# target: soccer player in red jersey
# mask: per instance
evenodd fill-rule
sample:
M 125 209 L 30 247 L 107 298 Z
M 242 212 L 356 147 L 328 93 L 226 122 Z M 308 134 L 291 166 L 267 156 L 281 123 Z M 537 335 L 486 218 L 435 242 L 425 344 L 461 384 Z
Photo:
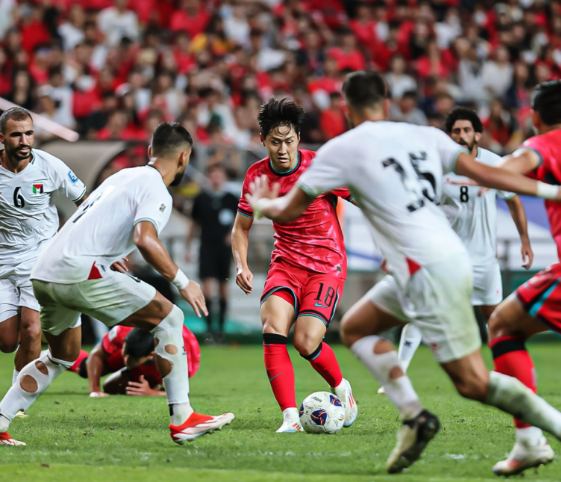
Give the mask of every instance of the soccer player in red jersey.
M 118 325 L 112 328 L 93 349 L 89 354 L 83 349 L 74 365 L 68 369 L 89 380 L 90 390 L 90 396 L 95 398 L 115 394 L 143 395 L 152 396 L 166 394 L 157 387 L 163 386 L 163 381 L 157 369 L 154 356 L 154 336 L 146 330 Z M 200 363 L 200 348 L 196 338 L 187 327 L 183 326 L 183 333 L 184 347 L 187 355 L 189 379 L 193 377 L 198 370 Z M 113 374 L 104 381 L 102 392 L 100 381 L 102 376 Z
M 496 371 L 517 378 L 535 392 L 537 384 L 533 362 L 525 346 L 525 341 L 535 334 L 549 330 L 561 334 L 561 263 L 556 263 L 541 271 L 521 286 L 496 309 L 489 322 L 490 340 Z M 504 168 L 526 174 L 530 177 L 553 185 L 550 199 L 555 199 L 555 192 L 561 183 L 561 81 L 557 80 L 538 84 L 533 95 L 533 124 L 538 135 L 527 140 L 511 155 L 505 159 Z M 512 475 L 520 473 L 528 468 L 550 463 L 555 456 L 540 429 L 515 419 L 516 433 L 516 444 L 507 459 L 496 464 L 493 470 L 498 475 Z M 545 204 L 552 234 L 561 256 L 561 204 L 552 200 L 546 200 Z
M 291 326 L 295 324 L 293 344 L 297 350 L 328 383 L 332 391 L 342 400 L 346 408 L 345 427 L 351 426 L 359 413 L 354 400 L 349 382 L 343 376 L 333 350 L 322 340 L 342 294 L 347 268 L 346 256 L 342 231 L 336 213 L 336 205 L 340 196 L 351 202 L 353 197 L 347 189 L 340 189 L 318 197 L 298 220 L 285 224 L 273 222 L 275 243 L 270 266 L 261 301 L 261 318 L 263 326 L 264 359 L 268 377 L 275 397 L 283 413 L 283 423 L 277 433 L 302 431 L 296 402 L 294 372 L 287 348 L 287 339 Z M 245 197 L 253 180 L 266 174 L 271 184 L 278 183 L 281 196 L 290 191 L 300 176 L 310 165 L 315 155 L 312 151 L 298 149 L 300 124 L 304 116 L 304 110 L 288 99 L 272 99 L 262 106 L 258 117 L 263 145 L 267 148 L 268 156 L 250 167 L 247 171 L 232 233 L 232 246 L 237 272 L 236 283 L 247 294 L 252 293 L 252 275 L 247 262 L 249 232 L 253 223 L 253 210 Z

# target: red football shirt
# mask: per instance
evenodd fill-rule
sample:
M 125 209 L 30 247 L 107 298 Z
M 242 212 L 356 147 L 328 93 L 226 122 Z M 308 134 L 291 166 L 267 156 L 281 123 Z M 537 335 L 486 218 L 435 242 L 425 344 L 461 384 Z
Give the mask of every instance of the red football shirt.
M 350 201 L 354 198 L 348 189 L 338 189 L 324 194 L 314 200 L 300 218 L 290 223 L 281 223 L 273 222 L 275 243 L 271 258 L 272 263 L 278 259 L 298 267 L 319 273 L 332 273 L 346 280 L 347 264 L 343 234 L 336 213 L 336 207 L 338 196 Z M 248 170 L 244 179 L 242 195 L 238 205 L 238 213 L 248 217 L 253 217 L 253 211 L 245 196 L 249 191 L 249 185 L 255 179 L 265 174 L 268 178 L 270 184 L 279 183 L 280 187 L 279 195 L 286 195 L 296 183 L 300 176 L 310 165 L 316 153 L 308 150 L 298 150 L 298 160 L 296 165 L 292 170 L 285 172 L 278 172 L 274 170 L 269 157 L 255 163 Z
M 557 129 L 544 134 L 530 138 L 521 145 L 521 148 L 530 149 L 537 153 L 540 159 L 540 165 L 534 170 L 526 174 L 527 176 L 552 185 L 561 185 L 561 129 Z M 551 200 L 545 200 L 545 205 L 550 225 L 551 232 L 558 249 L 558 254 L 561 261 L 561 204 Z
M 106 361 L 110 369 L 115 372 L 125 367 L 125 362 L 122 353 L 122 349 L 127 335 L 134 328 L 117 325 L 104 335 L 101 342 L 103 350 L 107 356 Z M 200 363 L 200 347 L 195 337 L 187 327 L 183 325 L 183 334 L 184 346 L 188 356 L 189 377 L 193 377 L 198 370 Z M 138 367 L 131 371 L 133 380 L 137 381 L 140 379 L 140 375 L 144 375 L 145 379 L 149 382 L 151 386 L 161 385 L 163 382 L 155 363 L 150 363 Z

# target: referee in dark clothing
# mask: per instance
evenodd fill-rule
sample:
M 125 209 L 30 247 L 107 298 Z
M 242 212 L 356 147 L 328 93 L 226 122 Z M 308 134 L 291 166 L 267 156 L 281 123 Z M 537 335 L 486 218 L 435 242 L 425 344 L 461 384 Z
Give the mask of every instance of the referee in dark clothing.
M 207 172 L 210 188 L 204 190 L 195 198 L 191 216 L 192 220 L 187 239 L 187 258 L 190 259 L 190 247 L 198 227 L 200 231 L 199 276 L 202 281 L 203 294 L 207 300 L 208 316 L 206 316 L 208 337 L 211 341 L 224 342 L 224 326 L 226 317 L 228 294 L 228 281 L 232 259 L 230 234 L 237 210 L 238 197 L 230 193 L 224 191 L 223 187 L 227 179 L 224 167 L 218 163 L 208 167 Z M 219 283 L 219 324 L 217 333 L 213 330 L 212 315 L 214 310 L 212 302 L 215 280 Z

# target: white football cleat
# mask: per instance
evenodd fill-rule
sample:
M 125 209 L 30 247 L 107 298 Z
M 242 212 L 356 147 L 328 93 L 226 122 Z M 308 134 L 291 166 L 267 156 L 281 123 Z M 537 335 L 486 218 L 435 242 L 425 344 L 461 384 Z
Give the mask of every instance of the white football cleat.
M 352 393 L 352 389 L 350 384 L 344 377 L 342 381 L 338 387 L 331 387 L 331 392 L 334 394 L 342 401 L 346 411 L 345 416 L 345 421 L 343 426 L 348 427 L 352 426 L 358 416 L 358 407 Z
M 173 441 L 181 445 L 186 441 L 191 441 L 194 439 L 217 430 L 221 430 L 224 426 L 230 424 L 235 417 L 233 413 L 227 413 L 217 416 L 211 416 L 200 414 L 193 412 L 187 420 L 182 425 L 178 426 L 170 425 L 170 434 Z
M 283 411 L 283 423 L 276 433 L 293 433 L 300 432 L 304 431 L 299 418 L 299 414 L 297 408 L 288 408 Z
M 527 445 L 517 442 L 507 458 L 508 459 L 498 462 L 493 468 L 493 472 L 497 475 L 507 476 L 520 474 L 525 470 L 529 468 L 537 467 L 551 463 L 554 459 L 554 452 L 548 443 L 545 437 L 542 436 L 538 445 L 532 446 Z
M 385 390 L 383 386 L 382 386 L 378 389 L 377 394 L 380 395 L 384 395 L 386 394 Z
M 24 418 L 28 417 L 28 414 L 23 410 L 19 410 L 16 414 L 14 418 Z

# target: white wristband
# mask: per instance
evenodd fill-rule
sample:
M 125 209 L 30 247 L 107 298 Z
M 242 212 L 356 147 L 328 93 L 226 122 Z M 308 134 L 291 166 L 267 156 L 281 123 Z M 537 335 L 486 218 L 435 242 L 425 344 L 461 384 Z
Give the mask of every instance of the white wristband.
M 559 187 L 539 181 L 537 183 L 537 196 L 546 199 L 557 199 L 559 192 Z
M 178 270 L 173 281 L 172 279 L 172 284 L 173 284 L 179 289 L 177 290 L 182 290 L 188 286 L 189 282 L 189 280 L 187 276 L 179 269 Z

